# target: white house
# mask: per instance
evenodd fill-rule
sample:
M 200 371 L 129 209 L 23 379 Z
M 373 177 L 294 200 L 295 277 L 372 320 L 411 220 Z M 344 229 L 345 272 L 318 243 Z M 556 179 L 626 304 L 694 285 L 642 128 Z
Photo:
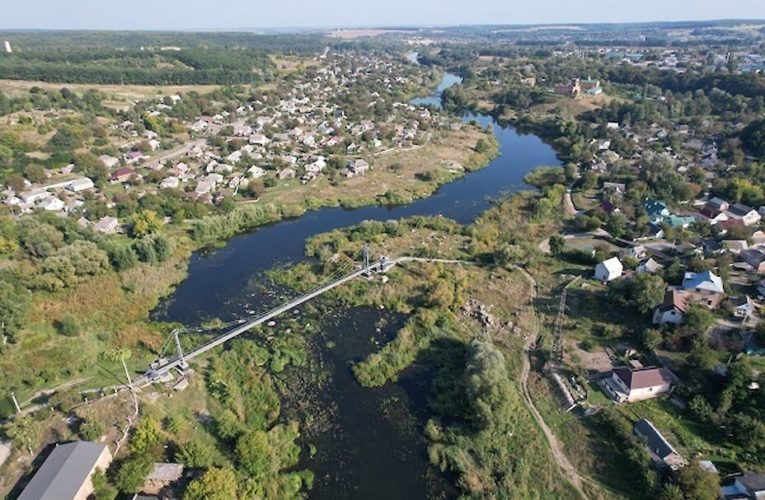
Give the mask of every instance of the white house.
M 627 367 L 620 367 L 613 370 L 610 377 L 603 379 L 601 385 L 609 396 L 617 402 L 634 402 L 654 398 L 669 393 L 674 389 L 677 379 L 671 371 L 665 368 L 643 368 L 634 370 Z
M 44 188 L 40 188 L 20 193 L 19 198 L 25 203 L 35 203 L 39 201 L 43 200 L 51 196 L 51 193 Z
M 758 223 L 763 217 L 754 209 L 746 205 L 739 203 L 735 204 L 730 206 L 727 212 L 731 219 L 740 220 L 746 226 L 750 226 Z
M 74 193 L 92 189 L 95 187 L 93 181 L 86 177 L 80 177 L 71 181 L 71 183 L 66 188 Z
M 649 259 L 641 263 L 636 269 L 636 273 L 640 274 L 644 273 L 655 274 L 661 271 L 664 266 L 652 258 Z
M 663 303 L 654 309 L 653 316 L 653 323 L 658 325 L 673 324 L 677 325 L 683 321 L 684 315 L 688 309 L 688 305 L 685 299 L 683 292 L 675 289 L 666 290 Z
M 55 211 L 55 212 L 63 210 L 65 206 L 65 203 L 57 197 L 49 197 L 42 201 L 38 206 L 40 208 L 47 211 Z
M 180 179 L 174 176 L 170 176 L 163 179 L 160 183 L 160 188 L 166 189 L 167 188 L 173 189 L 178 187 L 180 183 Z
M 623 272 L 623 265 L 617 257 L 613 257 L 596 265 L 595 270 L 595 278 L 600 281 L 605 282 L 609 282 L 622 276 Z
M 93 227 L 94 231 L 104 234 L 112 234 L 116 233 L 119 228 L 119 223 L 117 219 L 109 216 L 105 216 L 98 221 Z

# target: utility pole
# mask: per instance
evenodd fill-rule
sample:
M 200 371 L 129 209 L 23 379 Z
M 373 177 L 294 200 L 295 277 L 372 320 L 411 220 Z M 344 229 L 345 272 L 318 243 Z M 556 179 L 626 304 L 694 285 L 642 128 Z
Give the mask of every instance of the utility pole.
M 125 357 L 121 352 L 120 357 L 120 359 L 127 378 L 128 386 L 131 392 L 133 391 L 132 380 L 130 376 L 130 374 L 126 364 Z
M 172 332 L 176 346 L 178 354 L 179 362 L 180 360 L 179 366 L 183 369 L 188 368 L 188 364 L 185 360 L 183 350 L 179 338 L 178 334 L 178 330 L 174 330 Z
M 16 410 L 17 414 L 20 414 L 21 413 L 21 409 L 15 396 L 15 392 L 11 392 L 10 395 L 13 403 Z
M 363 247 L 363 252 L 364 270 L 365 274 L 369 274 L 369 249 L 368 244 L 365 243 Z

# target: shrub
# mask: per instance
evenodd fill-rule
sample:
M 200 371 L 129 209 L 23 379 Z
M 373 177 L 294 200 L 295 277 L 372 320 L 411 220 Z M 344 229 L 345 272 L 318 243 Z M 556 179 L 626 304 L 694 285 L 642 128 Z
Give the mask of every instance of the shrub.
M 98 421 L 92 420 L 87 420 L 79 425 L 78 433 L 83 440 L 90 441 L 95 441 L 99 440 L 104 433 L 104 428 Z
M 56 327 L 59 333 L 65 336 L 70 337 L 74 337 L 79 335 L 81 331 L 81 327 L 77 318 L 70 314 L 66 314 L 60 321 L 56 322 Z

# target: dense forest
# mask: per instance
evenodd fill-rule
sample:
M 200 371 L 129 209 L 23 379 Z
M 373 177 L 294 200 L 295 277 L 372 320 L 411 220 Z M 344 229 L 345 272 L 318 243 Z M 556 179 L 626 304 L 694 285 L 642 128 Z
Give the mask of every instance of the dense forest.
M 166 85 L 171 84 L 248 84 L 262 81 L 273 67 L 266 50 L 251 48 L 230 49 L 216 48 L 188 48 L 190 49 L 164 51 L 104 49 L 94 50 L 34 50 L 17 52 L 0 56 L 0 72 L 5 78 L 14 79 L 66 83 L 120 84 Z

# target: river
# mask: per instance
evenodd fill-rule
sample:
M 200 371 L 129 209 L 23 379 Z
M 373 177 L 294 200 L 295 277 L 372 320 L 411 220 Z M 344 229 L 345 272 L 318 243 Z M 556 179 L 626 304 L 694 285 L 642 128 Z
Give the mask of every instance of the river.
M 452 497 L 454 492 L 445 478 L 428 465 L 422 427 L 427 417 L 426 398 L 428 377 L 424 367 L 415 367 L 405 372 L 397 383 L 373 390 L 363 388 L 356 383 L 349 367 L 350 362 L 360 360 L 394 335 L 403 320 L 375 310 L 359 309 L 337 313 L 336 317 L 324 320 L 317 354 L 330 373 L 329 383 L 321 389 L 320 400 L 334 409 L 332 428 L 310 439 L 319 449 L 315 457 L 302 459 L 301 465 L 314 471 L 317 480 L 308 497 L 320 499 L 361 498 L 366 499 Z M 233 238 L 223 248 L 195 253 L 189 263 L 188 276 L 153 315 L 154 319 L 196 325 L 212 317 L 227 320 L 245 315 L 247 309 L 260 309 L 273 298 L 262 291 L 263 273 L 271 268 L 296 262 L 304 258 L 304 241 L 317 234 L 354 225 L 366 220 L 386 220 L 418 215 L 443 215 L 464 224 L 471 222 L 502 194 L 528 187 L 523 182 L 524 175 L 536 166 L 560 164 L 555 152 L 537 136 L 521 134 L 511 127 L 500 127 L 490 116 L 466 114 L 464 121 L 475 120 L 484 126 L 491 126 L 500 144 L 500 154 L 488 166 L 441 187 L 432 196 L 397 207 L 368 206 L 354 209 L 326 208 L 310 212 L 296 219 L 282 221 Z M 461 80 L 456 75 L 446 74 L 434 94 L 411 101 L 417 105 L 440 105 L 440 92 Z

